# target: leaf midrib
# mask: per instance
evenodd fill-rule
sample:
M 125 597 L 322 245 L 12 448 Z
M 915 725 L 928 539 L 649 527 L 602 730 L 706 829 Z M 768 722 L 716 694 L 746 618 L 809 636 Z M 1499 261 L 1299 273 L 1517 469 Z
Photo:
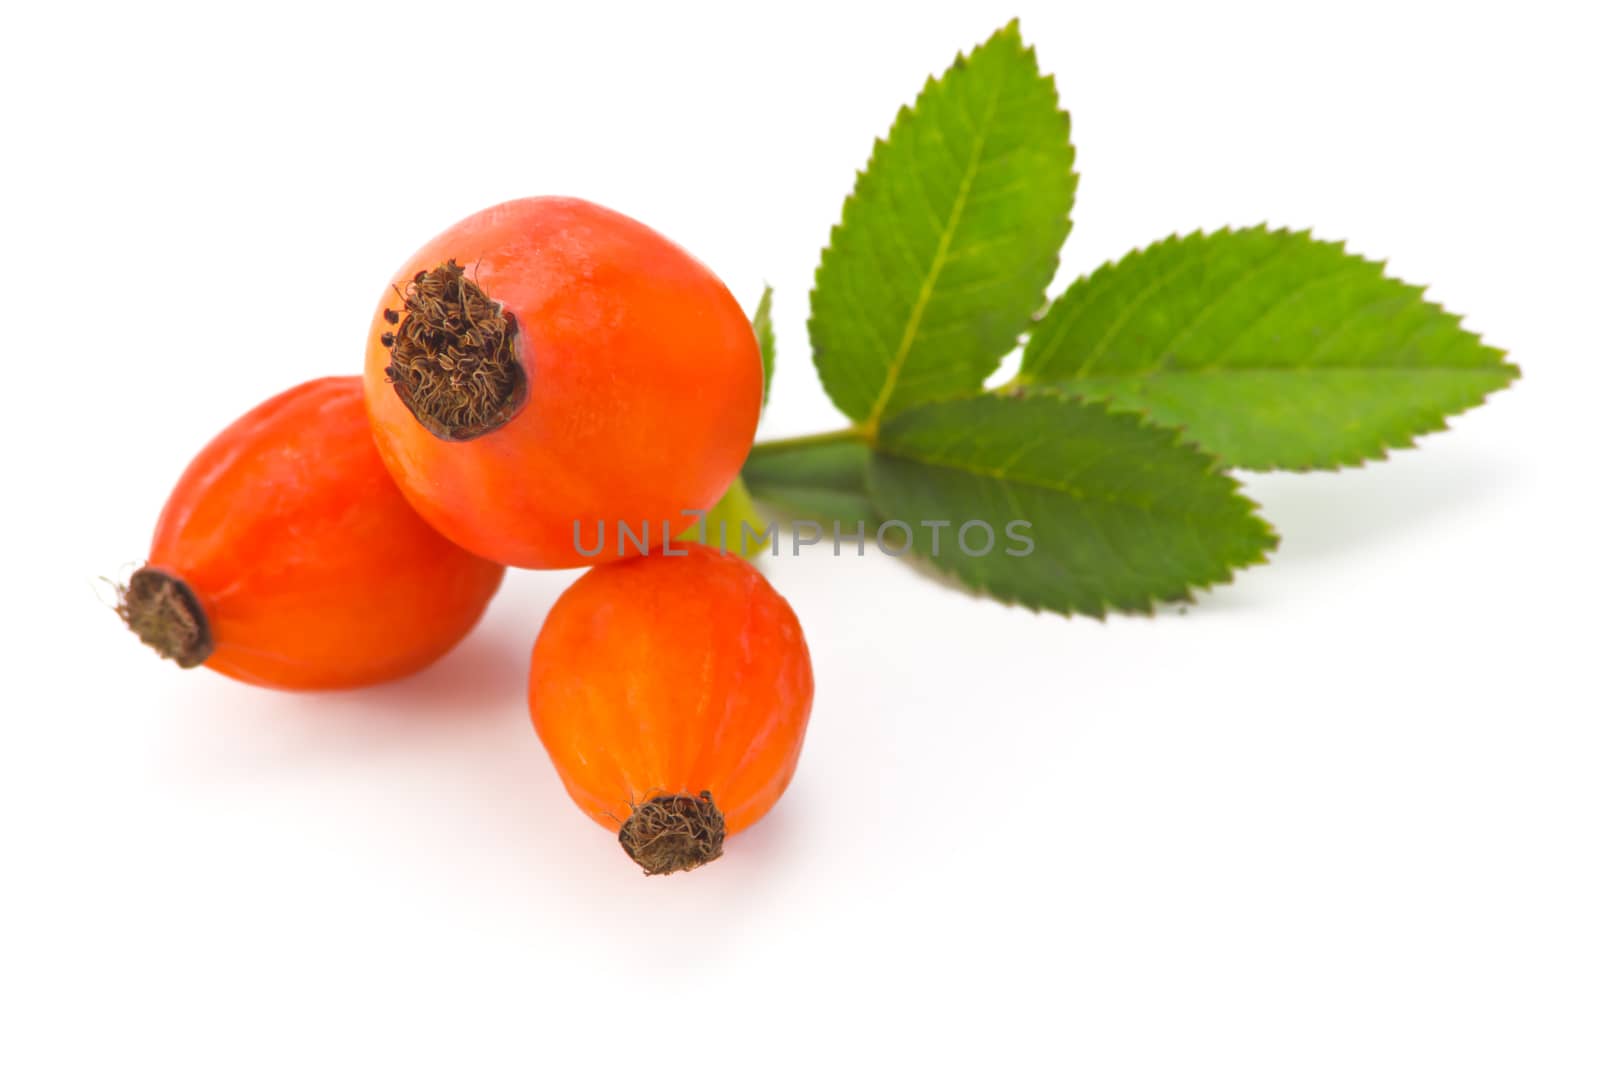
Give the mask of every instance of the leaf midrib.
M 936 467 L 991 480 L 1006 486 L 1022 485 L 1062 494 L 1080 502 L 1106 504 L 1134 509 L 1152 515 L 1165 514 L 1187 518 L 1195 514 L 1193 510 L 1165 509 L 1121 496 L 1101 494 L 1089 494 L 1080 487 L 1067 482 L 1053 482 L 1044 478 L 1021 475 L 1003 468 L 987 468 L 940 457 L 897 449 L 881 440 L 875 443 L 875 451 L 879 454 L 931 467 Z
M 866 421 L 867 426 L 875 429 L 883 415 L 917 334 L 922 319 L 946 262 L 951 244 L 975 179 L 1003 86 L 997 81 L 980 124 L 975 125 L 975 140 L 963 177 L 933 258 L 896 350 L 891 359 L 884 383 Z
M 1076 388 L 1099 382 L 1116 382 L 1137 379 L 1146 380 L 1171 377 L 1225 377 L 1230 375 L 1347 373 L 1395 374 L 1459 374 L 1510 373 L 1510 367 L 1502 363 L 1486 363 L 1479 365 L 1454 365 L 1422 364 L 1412 365 L 1342 364 L 1241 366 L 1157 367 L 1120 374 L 1100 374 L 1090 377 L 1036 377 L 1020 378 L 1021 384 L 1045 387 L 1059 386 Z

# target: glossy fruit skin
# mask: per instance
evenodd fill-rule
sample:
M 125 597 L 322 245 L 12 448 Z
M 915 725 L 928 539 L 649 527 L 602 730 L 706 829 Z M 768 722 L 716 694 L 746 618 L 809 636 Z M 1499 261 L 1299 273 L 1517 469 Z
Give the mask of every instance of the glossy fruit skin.
M 442 441 L 419 423 L 388 383 L 385 312 L 400 305 L 391 287 L 373 318 L 365 372 L 368 407 L 380 453 L 417 511 L 450 539 L 478 554 L 511 565 L 540 569 L 588 566 L 600 561 L 576 550 L 574 522 L 581 522 L 585 547 L 594 547 L 599 523 L 606 523 L 605 559 L 617 559 L 615 524 L 623 520 L 636 532 L 646 520 L 656 544 L 666 522 L 680 533 L 694 523 L 682 510 L 711 508 L 736 475 L 752 444 L 763 391 L 760 354 L 752 328 L 733 296 L 708 268 L 655 231 L 619 213 L 576 198 L 540 197 L 508 202 L 469 217 L 429 242 L 396 273 L 392 285 L 402 290 L 415 275 L 452 259 L 516 320 L 518 356 L 528 383 L 525 404 L 508 424 L 469 441 Z
M 266 401 L 230 425 L 199 453 L 181 477 L 159 518 L 146 565 L 182 579 L 194 593 L 208 622 L 215 649 L 203 665 L 246 683 L 292 690 L 353 687 L 402 677 L 438 659 L 472 629 L 499 585 L 505 568 L 467 553 L 440 535 L 415 514 L 388 475 L 371 440 L 358 376 L 312 380 Z
M 750 826 L 774 806 L 794 775 L 812 703 L 813 677 L 806 641 L 792 609 L 756 569 L 737 556 L 698 545 L 682 545 L 685 556 L 652 555 L 598 567 L 575 582 L 552 607 L 532 652 L 529 697 L 533 723 L 570 795 L 584 812 L 615 832 L 633 806 L 660 795 L 711 793 L 731 835 Z

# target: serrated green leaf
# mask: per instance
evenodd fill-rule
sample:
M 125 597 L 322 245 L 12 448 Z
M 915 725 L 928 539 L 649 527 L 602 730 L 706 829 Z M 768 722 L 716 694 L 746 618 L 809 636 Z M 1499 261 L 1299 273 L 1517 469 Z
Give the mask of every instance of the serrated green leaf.
M 902 108 L 886 139 L 877 142 L 822 256 L 811 300 L 810 334 L 819 375 L 835 405 L 854 420 L 874 426 L 884 415 L 930 400 L 978 391 L 1041 307 L 1065 237 L 1076 184 L 1068 116 L 1060 110 L 1053 79 L 1042 76 L 1014 21 L 924 87 L 912 108 Z
M 1277 539 L 1214 459 L 1178 439 L 1178 433 L 1076 398 L 1048 395 L 1017 397 L 988 395 L 943 402 L 907 411 L 884 423 L 866 472 L 869 491 L 887 530 L 892 519 L 911 525 L 916 550 L 972 588 L 1031 608 L 1102 616 L 1109 610 L 1148 612 L 1157 601 L 1188 600 L 1194 590 L 1227 581 L 1235 569 L 1261 561 Z M 958 542 L 959 527 L 972 520 L 987 523 L 995 532 L 996 548 L 985 555 L 968 554 Z M 1008 536 L 1008 523 L 1030 522 L 1031 555 L 1011 555 L 1022 546 Z M 947 521 L 937 554 L 928 523 Z M 970 548 L 983 545 L 981 531 L 974 527 Z
M 772 378 L 775 364 L 775 335 L 771 318 L 773 290 L 769 284 L 764 289 L 752 318 L 752 326 L 757 339 L 762 362 L 764 386 L 763 393 L 763 408 L 770 398 Z
M 1110 402 L 1116 409 L 1146 412 L 1234 466 L 1256 469 L 1332 468 L 1383 456 L 1387 449 L 1408 446 L 1418 434 L 1444 428 L 1444 417 L 1475 405 L 1519 375 L 1500 352 L 1461 328 L 1459 318 L 1422 299 L 1422 289 L 1384 276 L 1383 266 L 1304 233 L 1258 228 L 1170 238 L 1103 267 L 1075 284 L 1053 305 L 1028 340 L 1017 383 Z

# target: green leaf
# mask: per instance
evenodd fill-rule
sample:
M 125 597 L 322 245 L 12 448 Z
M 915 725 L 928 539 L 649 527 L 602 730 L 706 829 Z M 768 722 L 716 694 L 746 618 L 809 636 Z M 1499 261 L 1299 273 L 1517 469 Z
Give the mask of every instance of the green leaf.
M 775 336 L 771 316 L 773 290 L 771 286 L 766 285 L 752 318 L 752 326 L 757 339 L 762 362 L 764 382 L 763 408 L 770 398 L 772 377 L 775 364 Z
M 800 440 L 769 445 L 757 444 L 747 461 L 742 476 L 754 496 L 763 503 L 794 517 L 840 522 L 843 527 L 853 531 L 858 522 L 864 522 L 869 532 L 877 528 L 877 516 L 866 488 L 866 466 L 871 452 L 860 440 Z
M 1461 328 L 1459 318 L 1422 299 L 1422 289 L 1384 276 L 1383 265 L 1346 252 L 1342 245 L 1314 240 L 1307 233 L 1257 228 L 1171 238 L 1111 263 L 1075 283 L 1050 309 L 1027 342 L 1017 386 L 1043 386 L 1081 397 L 1107 400 L 1115 409 L 1141 411 L 1160 423 L 1183 428 L 1186 436 L 1234 466 L 1256 469 L 1331 468 L 1384 456 L 1386 449 L 1409 446 L 1418 434 L 1445 428 L 1444 417 L 1475 405 L 1519 375 L 1502 353 Z
M 1060 110 L 1053 80 L 1041 74 L 1014 21 L 923 88 L 912 108 L 902 108 L 886 139 L 877 142 L 822 256 L 811 300 L 809 328 L 819 375 L 835 405 L 854 420 L 873 426 L 886 414 L 931 400 L 978 391 L 1041 307 L 1065 237 L 1076 184 L 1068 116 Z
M 1022 398 L 990 395 L 948 401 L 908 411 L 883 424 L 867 473 L 868 487 L 885 526 L 885 542 L 896 542 L 891 519 L 911 525 L 915 550 L 972 588 L 1035 609 L 1103 616 L 1107 610 L 1149 612 L 1157 601 L 1189 600 L 1193 590 L 1229 580 L 1233 570 L 1262 560 L 1277 538 L 1214 459 L 1179 439 L 1176 432 L 1077 398 L 1041 394 Z M 968 554 L 957 539 L 963 523 L 986 522 L 995 533 L 996 547 L 986 555 Z M 1007 524 L 1028 522 L 1032 554 L 1008 554 L 1022 549 Z M 935 554 L 930 522 L 948 521 Z M 981 529 L 972 529 L 970 548 L 983 547 Z

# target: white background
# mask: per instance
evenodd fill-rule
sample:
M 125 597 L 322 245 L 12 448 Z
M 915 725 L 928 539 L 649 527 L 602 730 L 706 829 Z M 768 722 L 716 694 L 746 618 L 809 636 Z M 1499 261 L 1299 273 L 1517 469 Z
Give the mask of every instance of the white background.
M 923 1062 L 1134 1064 L 1593 1064 L 1600 1060 L 1600 733 L 1595 664 L 1596 187 L 1592 32 L 1563 15 L 1584 5 L 1233 4 L 651 5 L 633 9 L 519 3 L 455 5 L 17 5 L 0 39 L 5 421 L 6 693 L 0 724 L 0 1059 L 8 1063 L 613 1063 Z M 525 660 L 543 613 L 572 575 L 516 573 L 467 643 L 419 678 L 365 692 L 307 698 L 259 691 L 157 661 L 119 628 L 94 580 L 136 566 L 170 484 L 199 445 L 257 401 L 311 376 L 358 372 L 371 305 L 397 262 L 456 217 L 519 194 L 576 193 L 636 215 L 692 248 L 752 304 L 764 279 L 776 285 L 779 367 L 764 437 L 839 426 L 808 365 L 804 299 L 821 244 L 872 142 L 922 82 L 1017 11 L 1072 113 L 1082 181 L 1058 287 L 1101 261 L 1176 230 L 1265 221 L 1344 239 L 1430 291 L 1523 366 L 1525 379 L 1413 451 L 1343 474 L 1246 478 L 1284 540 L 1274 558 L 1180 615 L 1072 622 L 969 599 L 885 558 L 784 557 L 767 568 L 807 625 L 818 683 L 813 725 L 797 780 L 777 810 L 701 873 L 647 881 L 565 797 L 525 718 Z

